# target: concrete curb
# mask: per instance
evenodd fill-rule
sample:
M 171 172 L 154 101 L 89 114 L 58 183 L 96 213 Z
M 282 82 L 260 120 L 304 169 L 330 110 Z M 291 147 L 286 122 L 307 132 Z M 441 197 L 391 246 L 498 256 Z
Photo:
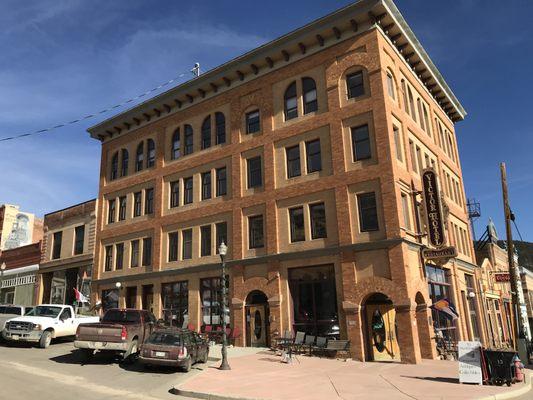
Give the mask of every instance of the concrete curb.
M 233 397 L 231 396 L 221 395 L 213 393 L 206 393 L 182 390 L 175 387 L 169 392 L 175 395 L 192 398 L 206 400 L 261 400 L 263 399 L 255 398 Z
M 503 393 L 493 395 L 484 397 L 477 399 L 478 400 L 503 400 L 512 399 L 522 395 L 530 391 L 532 387 L 533 373 L 525 374 L 525 383 L 520 383 L 516 384 L 523 386 L 518 389 Z

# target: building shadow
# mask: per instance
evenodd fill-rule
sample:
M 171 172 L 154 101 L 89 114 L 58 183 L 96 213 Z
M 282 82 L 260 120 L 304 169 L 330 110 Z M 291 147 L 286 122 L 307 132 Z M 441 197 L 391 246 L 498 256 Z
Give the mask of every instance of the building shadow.
M 427 377 L 409 376 L 401 375 L 401 377 L 406 378 L 422 380 L 426 381 L 439 382 L 444 383 L 459 384 L 459 379 L 457 378 L 443 377 Z

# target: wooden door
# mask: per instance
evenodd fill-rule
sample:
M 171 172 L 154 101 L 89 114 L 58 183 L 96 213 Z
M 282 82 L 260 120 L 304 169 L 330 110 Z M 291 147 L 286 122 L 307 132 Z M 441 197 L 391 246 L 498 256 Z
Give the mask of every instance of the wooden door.
M 400 353 L 396 335 L 395 318 L 395 310 L 392 304 L 374 304 L 366 306 L 367 312 L 368 338 L 370 342 L 373 361 L 400 361 Z
M 265 307 L 264 305 L 249 306 L 249 311 L 250 347 L 266 347 L 267 343 L 266 321 L 265 320 L 266 316 Z

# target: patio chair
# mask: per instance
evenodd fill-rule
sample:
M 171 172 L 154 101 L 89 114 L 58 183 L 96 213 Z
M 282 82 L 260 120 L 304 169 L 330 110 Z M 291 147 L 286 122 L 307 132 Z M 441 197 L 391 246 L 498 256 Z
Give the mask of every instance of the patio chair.
M 336 358 L 339 353 L 343 353 L 345 362 L 349 358 L 351 358 L 350 345 L 350 340 L 329 340 L 326 347 L 323 351 L 327 355 L 332 355 Z
M 305 336 L 305 332 L 302 332 L 298 331 L 292 344 L 291 345 L 291 349 L 296 353 L 298 353 L 303 345 L 304 343 Z
M 325 349 L 327 345 L 327 338 L 318 336 L 316 339 L 316 345 L 312 346 L 312 350 L 311 348 L 312 353 L 317 354 L 320 356 L 320 354 L 323 354 Z
M 307 348 L 309 356 L 310 354 L 311 356 L 311 350 L 314 345 L 316 338 L 316 336 L 310 335 L 306 335 L 304 343 L 302 347 L 305 348 Z

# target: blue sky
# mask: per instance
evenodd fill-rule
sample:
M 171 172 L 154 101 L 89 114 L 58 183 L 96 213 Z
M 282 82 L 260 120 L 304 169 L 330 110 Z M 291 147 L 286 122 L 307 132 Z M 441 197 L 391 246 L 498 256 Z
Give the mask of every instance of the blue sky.
M 220 1 L 123 0 L 119 1 L 47 0 L 31 1 L 3 0 L 0 21 L 3 33 L 0 41 L 0 138 L 59 124 L 100 110 L 146 91 L 188 70 L 198 61 L 205 68 L 211 68 L 349 3 L 341 0 L 292 2 L 273 0 L 268 2 Z M 490 216 L 495 220 L 500 236 L 504 236 L 499 175 L 499 161 L 507 162 L 512 207 L 524 239 L 533 241 L 533 216 L 530 197 L 533 193 L 532 136 L 533 117 L 531 97 L 533 81 L 529 76 L 533 62 L 533 43 L 527 31 L 533 11 L 533 1 L 459 0 L 453 2 L 397 0 L 398 7 L 470 115 L 456 126 L 467 196 L 479 200 L 483 214 L 476 226 L 476 233 L 480 234 Z M 100 143 L 89 138 L 85 129 L 111 114 L 104 116 L 44 134 L 14 141 L 0 143 L 0 203 L 19 204 L 25 210 L 39 215 L 96 197 L 99 171 Z

